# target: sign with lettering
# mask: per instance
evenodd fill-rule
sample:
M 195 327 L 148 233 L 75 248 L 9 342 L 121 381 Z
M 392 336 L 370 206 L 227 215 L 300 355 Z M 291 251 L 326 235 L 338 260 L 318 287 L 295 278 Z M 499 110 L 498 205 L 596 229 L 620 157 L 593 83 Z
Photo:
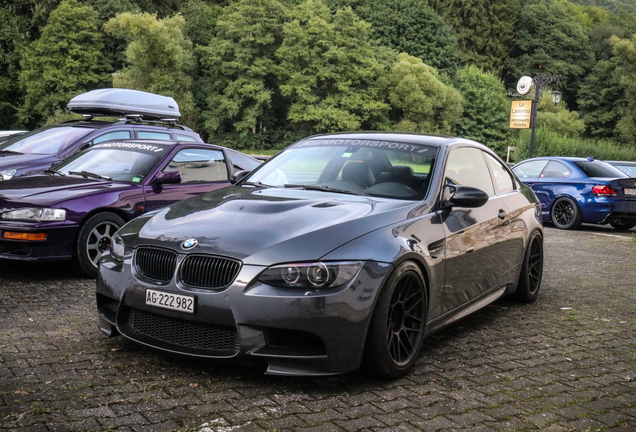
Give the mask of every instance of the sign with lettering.
M 532 107 L 532 100 L 527 100 L 525 101 L 512 101 L 511 109 L 510 122 L 510 128 L 519 129 L 526 129 L 530 128 L 531 115 Z

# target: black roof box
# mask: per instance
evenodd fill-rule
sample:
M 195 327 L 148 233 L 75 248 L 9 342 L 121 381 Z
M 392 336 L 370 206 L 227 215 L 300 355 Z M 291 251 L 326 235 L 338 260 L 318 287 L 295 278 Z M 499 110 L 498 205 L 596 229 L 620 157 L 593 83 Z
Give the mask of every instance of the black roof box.
M 127 89 L 111 88 L 90 91 L 79 95 L 71 99 L 67 106 L 71 111 L 78 114 L 96 116 L 123 116 L 136 115 L 146 119 L 177 119 L 180 115 L 178 105 L 173 98 L 136 90 Z

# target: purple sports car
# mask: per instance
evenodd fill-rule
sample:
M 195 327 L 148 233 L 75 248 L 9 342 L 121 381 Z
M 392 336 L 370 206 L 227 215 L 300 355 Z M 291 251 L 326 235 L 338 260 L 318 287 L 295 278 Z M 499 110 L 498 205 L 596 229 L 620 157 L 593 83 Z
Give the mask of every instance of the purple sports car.
M 138 216 L 199 193 L 215 190 L 230 184 L 230 178 L 235 172 L 254 169 L 260 162 L 239 152 L 222 147 L 204 143 L 148 140 L 125 140 L 100 143 L 65 160 L 42 175 L 22 177 L 0 182 L 0 258 L 30 261 L 49 260 L 74 260 L 82 272 L 96 277 L 98 263 L 103 251 L 107 248 L 115 231 L 126 222 Z

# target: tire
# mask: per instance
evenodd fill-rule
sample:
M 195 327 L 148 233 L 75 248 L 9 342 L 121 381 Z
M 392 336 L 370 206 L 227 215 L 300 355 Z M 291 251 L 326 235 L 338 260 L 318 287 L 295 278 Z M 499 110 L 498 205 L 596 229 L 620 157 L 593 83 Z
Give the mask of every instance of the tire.
M 516 291 L 514 292 L 513 297 L 516 300 L 523 303 L 531 303 L 535 301 L 539 293 L 541 287 L 543 268 L 544 257 L 543 250 L 543 240 L 541 234 L 537 231 L 532 233 L 524 256 L 524 260 L 522 266 Z
M 424 279 L 419 267 L 412 262 L 407 261 L 399 265 L 393 272 L 381 292 L 374 310 L 367 337 L 364 362 L 367 370 L 382 378 L 395 379 L 405 376 L 416 361 L 423 342 L 425 325 L 428 306 Z
M 614 229 L 621 231 L 626 231 L 631 229 L 636 226 L 636 220 L 617 220 L 610 222 L 610 224 Z
M 122 218 L 112 213 L 104 212 L 91 216 L 82 226 L 79 232 L 76 247 L 76 257 L 79 270 L 86 275 L 94 278 L 97 276 L 99 261 L 103 252 L 109 247 L 112 236 L 125 222 Z
M 578 229 L 582 223 L 582 217 L 577 205 L 572 199 L 565 197 L 556 200 L 552 207 L 550 214 L 552 222 L 557 228 L 567 230 Z

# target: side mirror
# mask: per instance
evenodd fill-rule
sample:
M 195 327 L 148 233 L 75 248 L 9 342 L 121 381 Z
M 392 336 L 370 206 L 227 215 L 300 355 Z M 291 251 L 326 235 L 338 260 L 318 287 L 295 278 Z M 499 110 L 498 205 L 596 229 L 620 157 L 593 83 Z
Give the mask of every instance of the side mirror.
M 444 196 L 450 196 L 443 201 L 442 207 L 458 207 L 477 208 L 483 206 L 489 199 L 489 195 L 480 189 L 468 186 L 454 185 L 447 185 Z
M 251 171 L 249 170 L 241 170 L 233 173 L 230 177 L 230 183 L 233 185 L 237 183 L 247 176 Z
M 157 175 L 153 181 L 153 184 L 157 185 L 170 184 L 179 184 L 182 180 L 180 171 L 164 171 Z

